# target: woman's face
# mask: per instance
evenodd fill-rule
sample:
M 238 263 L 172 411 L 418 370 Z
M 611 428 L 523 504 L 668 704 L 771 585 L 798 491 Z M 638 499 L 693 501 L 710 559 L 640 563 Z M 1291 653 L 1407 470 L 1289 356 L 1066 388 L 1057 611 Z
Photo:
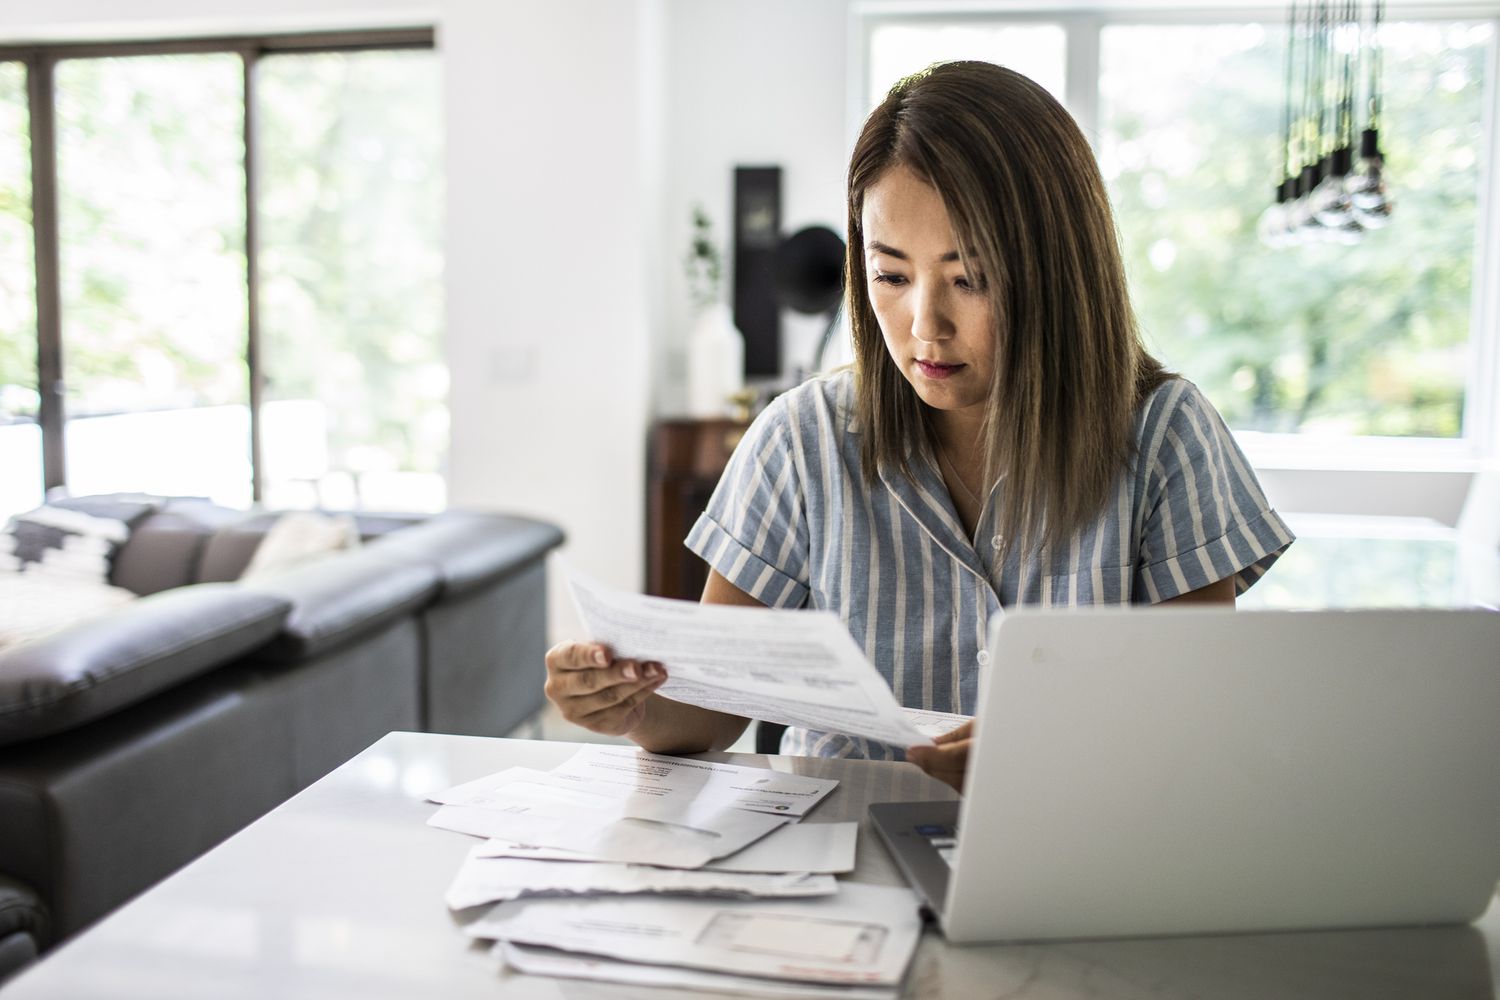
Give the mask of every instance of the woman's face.
M 890 355 L 923 402 L 953 418 L 976 424 L 982 418 L 992 379 L 994 344 L 990 304 L 982 276 L 966 273 L 945 206 L 937 190 L 905 166 L 892 167 L 865 191 L 862 209 L 867 292 Z

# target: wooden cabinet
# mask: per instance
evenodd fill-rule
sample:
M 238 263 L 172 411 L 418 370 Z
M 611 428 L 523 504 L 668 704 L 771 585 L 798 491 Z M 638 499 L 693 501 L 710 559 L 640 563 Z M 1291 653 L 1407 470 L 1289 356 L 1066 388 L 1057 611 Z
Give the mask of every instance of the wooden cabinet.
M 727 419 L 683 419 L 661 421 L 653 428 L 648 450 L 647 545 L 647 594 L 696 601 L 701 595 L 708 573 L 706 563 L 682 543 L 707 504 L 733 452 L 749 425 L 746 421 Z M 777 754 L 784 726 L 760 721 L 755 724 L 755 752 Z
M 646 560 L 647 571 L 646 592 L 652 595 L 691 600 L 699 599 L 708 574 L 706 564 L 682 543 L 708 501 L 747 425 L 744 421 L 725 419 L 678 419 L 661 421 L 653 427 L 648 450 Z

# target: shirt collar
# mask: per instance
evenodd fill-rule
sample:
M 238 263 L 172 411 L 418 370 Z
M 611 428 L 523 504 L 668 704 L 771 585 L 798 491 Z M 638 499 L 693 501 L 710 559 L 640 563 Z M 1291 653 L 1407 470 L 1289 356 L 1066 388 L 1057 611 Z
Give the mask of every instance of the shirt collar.
M 879 477 L 901 506 L 933 541 L 956 561 L 988 583 L 988 577 L 971 541 L 966 535 L 947 488 L 926 447 L 916 447 L 910 455 L 911 478 L 883 465 L 879 471 Z M 987 516 L 989 505 L 988 497 L 985 509 L 981 514 L 982 520 Z

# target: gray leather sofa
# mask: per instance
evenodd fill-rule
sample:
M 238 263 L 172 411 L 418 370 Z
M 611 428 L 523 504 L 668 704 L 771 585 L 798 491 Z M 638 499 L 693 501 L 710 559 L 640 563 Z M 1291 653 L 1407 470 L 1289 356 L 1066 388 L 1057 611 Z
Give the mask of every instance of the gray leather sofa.
M 394 729 L 503 736 L 544 704 L 545 554 L 563 540 L 552 525 L 522 518 L 456 511 L 429 517 L 357 515 L 364 546 L 320 557 L 276 574 L 234 583 L 275 515 L 247 515 L 199 502 L 177 501 L 141 521 L 115 559 L 111 581 L 144 596 L 118 611 L 0 654 L 0 976 L 107 913 Z

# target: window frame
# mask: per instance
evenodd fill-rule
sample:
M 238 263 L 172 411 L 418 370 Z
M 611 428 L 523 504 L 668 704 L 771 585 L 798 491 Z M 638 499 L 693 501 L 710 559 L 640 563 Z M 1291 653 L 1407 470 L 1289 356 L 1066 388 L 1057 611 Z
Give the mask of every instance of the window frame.
M 38 419 L 42 437 L 43 489 L 66 487 L 65 438 L 66 423 L 57 189 L 55 66 L 62 60 L 212 53 L 236 54 L 241 58 L 243 77 L 243 106 L 246 290 L 245 312 L 252 503 L 261 503 L 265 486 L 261 415 L 266 380 L 262 367 L 259 318 L 259 242 L 256 204 L 259 190 L 255 79 L 255 67 L 261 56 L 411 49 L 435 49 L 435 30 L 431 25 L 374 29 L 132 40 L 19 44 L 0 44 L 0 62 L 21 62 L 26 71 L 31 162 L 31 203 L 36 287 Z
M 1384 20 L 1464 20 L 1489 22 L 1494 33 L 1489 48 L 1480 148 L 1487 156 L 1481 167 L 1478 195 L 1469 346 L 1470 377 L 1465 390 L 1463 436 L 1452 439 L 1322 435 L 1234 431 L 1253 463 L 1259 468 L 1469 472 L 1500 456 L 1500 1 L 1428 3 L 1394 0 L 1385 6 Z M 1096 151 L 1099 131 L 1100 41 L 1104 27 L 1127 25 L 1206 25 L 1256 22 L 1285 27 L 1287 6 L 1247 5 L 1233 0 L 1186 3 L 1175 0 L 1066 0 L 1050 3 L 1022 0 L 857 0 L 850 12 L 848 55 L 847 143 L 851 148 L 870 105 L 868 56 L 873 32 L 883 25 L 942 22 L 992 25 L 1039 23 L 1057 24 L 1065 30 L 1065 103 Z

